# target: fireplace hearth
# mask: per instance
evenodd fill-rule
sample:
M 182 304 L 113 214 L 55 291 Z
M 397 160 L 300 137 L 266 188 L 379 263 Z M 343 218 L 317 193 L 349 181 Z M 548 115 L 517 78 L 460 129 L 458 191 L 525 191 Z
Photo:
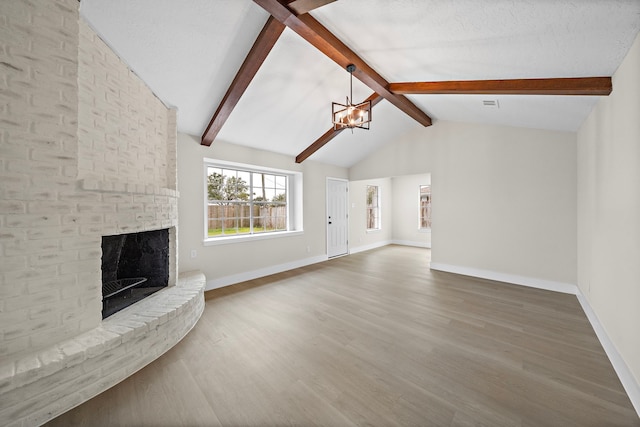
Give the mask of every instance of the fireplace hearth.
M 141 300 L 167 286 L 169 279 L 169 229 L 108 236 L 102 236 L 102 300 L 103 306 L 102 315 L 103 319 Z

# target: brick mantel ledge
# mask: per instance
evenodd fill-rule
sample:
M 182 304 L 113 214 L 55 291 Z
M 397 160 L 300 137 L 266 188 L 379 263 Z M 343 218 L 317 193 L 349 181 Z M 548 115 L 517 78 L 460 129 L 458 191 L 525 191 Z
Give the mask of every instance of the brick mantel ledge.
M 207 278 L 200 272 L 181 273 L 177 285 L 166 288 L 104 320 L 100 326 L 76 337 L 10 364 L 0 364 L 0 425 L 7 426 L 40 425 L 99 394 L 126 378 L 156 359 L 179 342 L 194 326 L 204 311 L 204 290 Z
M 152 185 L 136 184 L 123 181 L 110 180 L 106 181 L 97 180 L 97 179 L 84 178 L 84 179 L 79 180 L 81 190 L 89 191 L 110 192 L 118 193 L 139 194 L 158 195 L 162 196 L 179 197 L 179 192 L 174 189 L 161 187 Z

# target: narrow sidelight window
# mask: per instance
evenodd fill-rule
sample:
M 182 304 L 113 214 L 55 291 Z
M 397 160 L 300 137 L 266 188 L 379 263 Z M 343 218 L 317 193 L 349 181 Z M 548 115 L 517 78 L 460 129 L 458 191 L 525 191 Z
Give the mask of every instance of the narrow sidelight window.
M 380 215 L 380 201 L 379 186 L 366 186 L 366 198 L 367 226 L 367 230 L 376 230 L 381 228 Z
M 419 189 L 419 229 L 431 229 L 431 190 L 430 185 L 421 185 Z

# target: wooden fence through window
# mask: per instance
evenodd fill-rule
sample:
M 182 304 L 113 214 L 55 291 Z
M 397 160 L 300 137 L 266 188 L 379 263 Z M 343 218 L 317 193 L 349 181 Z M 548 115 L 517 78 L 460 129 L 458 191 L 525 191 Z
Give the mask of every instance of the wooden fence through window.
M 248 203 L 222 204 L 210 204 L 208 206 L 208 226 L 209 230 L 248 228 L 250 227 L 251 207 Z M 261 205 L 253 203 L 253 222 L 254 232 L 263 231 L 286 230 L 287 226 L 287 209 L 286 205 Z

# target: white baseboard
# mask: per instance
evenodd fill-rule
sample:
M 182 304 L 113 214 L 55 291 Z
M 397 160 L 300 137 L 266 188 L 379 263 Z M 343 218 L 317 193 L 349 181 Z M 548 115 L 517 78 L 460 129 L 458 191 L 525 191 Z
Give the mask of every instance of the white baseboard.
M 267 267 L 260 269 L 249 271 L 210 280 L 207 281 L 205 291 L 211 290 L 255 279 L 285 271 L 329 260 L 326 255 L 319 256 L 307 258 L 291 262 Z M 349 249 L 349 254 L 353 254 L 393 244 L 397 244 L 411 246 L 418 246 L 418 242 L 394 241 L 386 240 L 381 242 Z
M 431 263 L 430 269 L 508 283 L 576 295 L 581 306 L 621 382 L 632 404 L 640 417 L 640 386 L 620 354 L 619 354 L 587 300 L 576 285 L 567 283 L 557 282 L 523 276 L 513 275 L 485 270 L 438 263 Z
M 349 248 L 349 254 L 353 254 L 378 248 L 385 246 L 386 246 L 392 243 L 392 241 L 388 240 L 384 240 L 386 241 L 377 242 L 373 244 L 372 244 Z
M 227 276 L 207 281 L 205 291 L 211 290 L 247 281 L 290 270 L 325 261 L 328 259 L 326 255 L 321 255 L 272 266 Z
M 415 241 L 403 240 L 399 240 L 395 239 L 390 242 L 393 244 L 407 246 L 418 247 L 427 248 L 431 248 L 431 243 L 429 242 Z
M 608 336 L 604 328 L 586 298 L 578 288 L 577 296 L 578 300 L 582 307 L 608 357 L 624 388 L 632 404 L 640 417 L 640 386 L 615 346 Z
M 436 270 L 486 279 L 518 285 L 576 295 L 578 291 L 578 287 L 574 284 L 552 281 L 524 276 L 515 275 L 473 268 L 432 262 L 430 266 L 431 270 Z

